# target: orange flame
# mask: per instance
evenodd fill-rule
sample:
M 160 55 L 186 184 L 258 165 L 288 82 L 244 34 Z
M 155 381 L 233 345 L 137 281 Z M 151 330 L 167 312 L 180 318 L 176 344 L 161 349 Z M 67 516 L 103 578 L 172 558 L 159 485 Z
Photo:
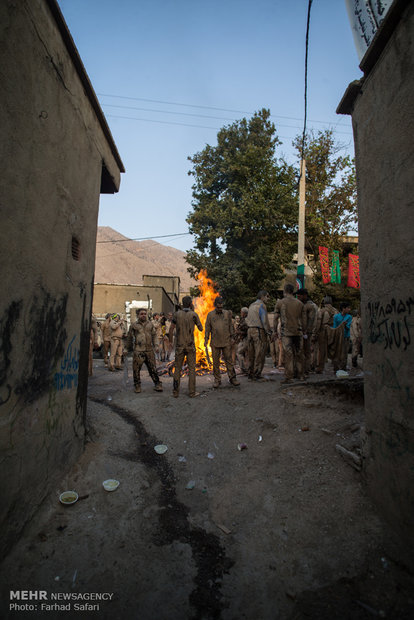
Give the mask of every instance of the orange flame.
M 208 276 L 206 270 L 200 270 L 196 278 L 200 292 L 200 296 L 196 297 L 193 302 L 195 311 L 198 315 L 203 326 L 203 331 L 201 332 L 196 328 L 194 331 L 196 351 L 196 357 L 197 365 L 209 366 L 207 362 L 204 345 L 205 330 L 204 330 L 207 314 L 214 309 L 214 299 L 220 295 L 216 290 L 216 285 Z M 209 345 L 208 350 L 211 360 L 211 350 Z

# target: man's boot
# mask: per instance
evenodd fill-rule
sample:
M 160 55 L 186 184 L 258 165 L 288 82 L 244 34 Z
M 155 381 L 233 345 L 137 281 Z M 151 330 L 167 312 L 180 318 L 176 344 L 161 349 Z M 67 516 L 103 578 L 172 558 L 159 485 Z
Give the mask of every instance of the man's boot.
M 141 393 L 141 386 L 138 384 L 136 384 L 134 389 L 135 393 Z
M 238 378 L 234 377 L 230 379 L 230 384 L 234 386 L 239 386 L 240 384 L 240 382 L 236 379 Z
M 358 365 L 357 362 L 357 357 L 352 357 L 352 365 L 355 369 Z
M 158 392 L 162 392 L 163 390 L 162 384 L 163 383 L 159 382 L 154 385 L 154 390 Z
M 215 379 L 213 384 L 213 388 L 219 388 L 221 385 L 221 381 L 217 379 Z

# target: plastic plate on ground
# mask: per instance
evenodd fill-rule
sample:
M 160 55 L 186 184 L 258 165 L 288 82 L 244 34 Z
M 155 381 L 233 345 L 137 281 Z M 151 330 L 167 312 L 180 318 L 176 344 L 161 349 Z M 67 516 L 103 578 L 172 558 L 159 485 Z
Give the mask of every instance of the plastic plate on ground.
M 107 480 L 106 480 L 102 483 L 105 490 L 109 492 L 117 489 L 120 483 L 120 482 L 114 479 L 109 479 Z
M 78 494 L 74 491 L 64 491 L 66 492 L 61 493 L 59 497 L 59 501 L 63 504 L 65 505 L 69 505 L 75 503 L 78 499 Z
M 154 447 L 154 451 L 155 450 L 157 454 L 164 454 L 168 449 L 168 447 L 167 446 L 163 444 L 159 444 Z

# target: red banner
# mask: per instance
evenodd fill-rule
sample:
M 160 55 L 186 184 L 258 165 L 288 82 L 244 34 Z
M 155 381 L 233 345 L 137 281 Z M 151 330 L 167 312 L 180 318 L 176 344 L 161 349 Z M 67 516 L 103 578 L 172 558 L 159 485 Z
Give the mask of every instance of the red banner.
M 351 287 L 359 289 L 360 287 L 359 260 L 359 256 L 357 255 L 349 254 L 348 275 L 348 284 L 347 282 L 348 287 Z
M 319 245 L 319 255 L 322 275 L 323 283 L 325 284 L 330 282 L 329 261 L 329 253 L 328 248 Z

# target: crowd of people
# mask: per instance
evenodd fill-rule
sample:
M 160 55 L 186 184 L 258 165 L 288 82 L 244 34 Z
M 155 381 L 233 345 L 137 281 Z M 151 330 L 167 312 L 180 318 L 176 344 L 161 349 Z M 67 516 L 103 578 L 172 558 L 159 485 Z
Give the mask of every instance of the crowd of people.
M 346 302 L 341 303 L 338 310 L 333 306 L 331 297 L 325 296 L 320 308 L 312 301 L 306 289 L 295 290 L 293 285 L 289 283 L 284 286 L 283 298 L 278 300 L 274 308 L 272 325 L 270 324 L 268 311 L 269 293 L 264 290 L 259 291 L 257 298 L 249 307 L 242 307 L 239 316 L 234 317 L 231 311 L 224 308 L 224 299 L 218 295 L 214 302 L 214 309 L 207 314 L 204 329 L 204 343 L 206 360 L 213 368 L 214 388 L 220 388 L 224 364 L 230 385 L 239 386 L 235 366 L 252 381 L 264 381 L 263 370 L 267 355 L 271 355 L 274 366 L 284 371 L 283 383 L 290 383 L 295 380 L 304 381 L 312 373 L 323 374 L 328 358 L 332 360 L 334 372 L 347 370 L 348 354 L 352 344 L 351 363 L 357 367 L 357 357 L 362 354 L 362 330 L 360 313 L 356 311 L 351 315 L 350 305 Z M 196 328 L 202 332 L 203 326 L 198 315 L 194 310 L 192 298 L 188 295 L 182 299 L 182 306 L 173 314 L 156 313 L 149 317 L 147 309 L 138 309 L 136 319 L 129 327 L 119 314 L 108 314 L 100 325 L 104 363 L 111 372 L 121 370 L 123 357 L 129 351 L 133 351 L 133 377 L 135 393 L 141 393 L 141 368 L 145 364 L 157 392 L 163 390 L 156 362 L 173 362 L 173 397 L 179 396 L 182 367 L 187 364 L 190 397 L 196 397 L 196 350 L 194 332 Z M 91 351 L 96 340 L 97 322 L 93 317 L 91 333 Z M 92 372 L 92 353 L 90 359 L 90 375 Z

